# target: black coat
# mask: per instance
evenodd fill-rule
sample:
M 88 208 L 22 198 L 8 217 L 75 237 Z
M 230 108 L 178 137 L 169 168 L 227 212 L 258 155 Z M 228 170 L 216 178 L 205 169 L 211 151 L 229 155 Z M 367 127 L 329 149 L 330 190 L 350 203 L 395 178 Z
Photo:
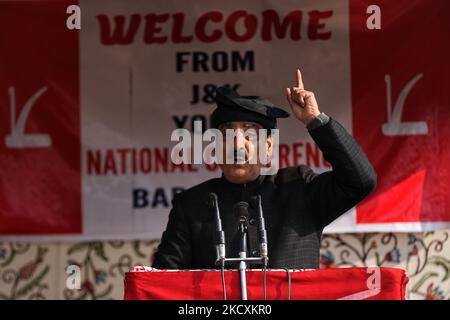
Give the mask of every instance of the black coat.
M 250 197 L 260 194 L 268 234 L 269 252 L 269 268 L 318 268 L 320 244 L 323 228 L 355 205 L 375 189 L 376 183 L 376 174 L 368 159 L 354 139 L 337 121 L 331 119 L 327 124 L 309 131 L 312 137 L 321 150 L 325 158 L 332 166 L 333 170 L 319 174 L 314 173 L 311 169 L 305 166 L 293 167 L 279 170 L 277 174 L 272 176 L 260 176 L 257 180 L 247 184 L 232 184 L 222 177 L 209 180 L 178 194 L 174 197 L 168 223 L 154 260 L 153 267 L 163 269 L 203 269 L 218 268 L 214 265 L 216 254 L 214 242 L 215 217 L 208 205 L 208 196 L 211 191 L 218 195 L 220 212 L 227 242 L 226 249 L 227 257 L 237 257 L 239 247 L 238 222 L 232 211 L 233 205 L 240 201 L 250 202 Z M 248 255 L 258 254 L 257 224 L 250 224 L 249 229 Z M 249 210 L 250 217 L 258 215 L 251 206 Z

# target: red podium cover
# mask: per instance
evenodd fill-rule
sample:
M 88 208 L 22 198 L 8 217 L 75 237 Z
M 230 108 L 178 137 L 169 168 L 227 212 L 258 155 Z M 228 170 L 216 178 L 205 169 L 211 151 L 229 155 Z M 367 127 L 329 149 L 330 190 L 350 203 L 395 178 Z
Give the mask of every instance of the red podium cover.
M 363 299 L 372 300 L 405 300 L 405 289 L 408 279 L 403 269 L 370 267 L 368 268 L 346 268 L 315 270 L 294 270 L 290 271 L 291 279 L 291 300 L 359 300 Z M 223 295 L 221 275 L 220 270 L 159 270 L 146 267 L 135 267 L 125 274 L 124 287 L 124 299 L 131 300 L 223 300 Z M 285 269 L 267 270 L 267 299 L 274 300 L 283 300 L 288 299 L 288 274 Z M 259 270 L 247 270 L 247 287 L 249 300 L 263 300 L 263 272 Z M 240 278 L 239 271 L 233 270 L 226 270 L 225 276 L 227 299 L 234 300 L 241 300 Z

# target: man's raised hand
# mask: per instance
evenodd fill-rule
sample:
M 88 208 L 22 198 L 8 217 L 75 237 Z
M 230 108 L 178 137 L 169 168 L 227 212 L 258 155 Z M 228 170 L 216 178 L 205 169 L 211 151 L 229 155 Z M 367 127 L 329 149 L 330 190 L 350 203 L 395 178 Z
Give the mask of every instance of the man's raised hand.
M 319 108 L 313 92 L 305 90 L 303 82 L 301 73 L 299 69 L 297 69 L 297 87 L 286 88 L 287 99 L 295 116 L 306 125 L 312 121 L 316 116 L 320 114 Z

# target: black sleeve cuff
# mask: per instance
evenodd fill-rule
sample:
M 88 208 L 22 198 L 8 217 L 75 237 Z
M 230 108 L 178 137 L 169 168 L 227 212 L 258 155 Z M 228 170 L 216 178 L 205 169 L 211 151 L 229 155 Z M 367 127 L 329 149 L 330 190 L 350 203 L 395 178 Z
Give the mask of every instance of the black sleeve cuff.
M 324 125 L 328 123 L 330 119 L 325 113 L 322 112 L 317 116 L 306 126 L 309 131 Z

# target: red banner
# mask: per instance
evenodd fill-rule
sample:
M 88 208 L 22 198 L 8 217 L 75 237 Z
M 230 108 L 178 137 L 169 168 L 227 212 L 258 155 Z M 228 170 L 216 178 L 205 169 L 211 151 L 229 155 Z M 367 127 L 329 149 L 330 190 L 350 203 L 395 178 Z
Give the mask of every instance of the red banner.
M 348 129 L 367 154 L 378 175 L 378 186 L 372 195 L 326 228 L 324 232 L 374 232 L 439 230 L 450 227 L 450 127 L 446 122 L 450 117 L 450 43 L 447 39 L 450 21 L 444 13 L 450 11 L 449 0 L 397 0 L 249 1 L 232 7 L 228 2 L 200 0 L 195 7 L 185 1 L 160 2 L 91 1 L 0 1 L 0 193 L 0 236 L 5 240 L 58 235 L 69 240 L 159 238 L 165 228 L 174 194 L 221 174 L 218 166 L 175 166 L 170 157 L 171 135 L 175 129 L 192 130 L 194 121 L 201 120 L 208 128 L 213 107 L 213 91 L 220 85 L 229 84 L 245 95 L 263 95 L 276 104 L 288 108 L 284 88 L 294 81 L 296 68 L 301 67 L 308 89 L 316 93 L 320 108 Z M 280 122 L 280 165 L 285 166 L 306 165 L 318 173 L 331 169 L 303 125 L 291 117 Z M 76 18 L 77 11 L 81 30 L 69 29 L 67 23 Z M 379 30 L 369 23 L 378 16 Z
M 350 6 L 350 22 L 353 134 L 368 155 L 378 174 L 377 190 L 357 209 L 357 223 L 440 222 L 449 221 L 450 207 L 449 187 L 450 175 L 450 127 L 447 122 L 450 118 L 450 62 L 450 42 L 447 34 L 450 29 L 450 20 L 443 12 L 450 8 L 448 0 L 424 1 L 416 0 L 384 1 L 354 0 Z M 371 5 L 378 5 L 381 11 L 381 30 L 371 30 L 367 28 L 365 11 Z
M 51 234 L 82 233 L 81 191 L 80 118 L 79 89 L 79 49 L 78 32 L 64 28 L 67 16 L 66 11 L 68 1 L 28 2 L 1 2 L 0 16 L 1 30 L 0 34 L 1 58 L 0 87 L 0 159 L 1 169 L 0 192 L 0 234 Z

